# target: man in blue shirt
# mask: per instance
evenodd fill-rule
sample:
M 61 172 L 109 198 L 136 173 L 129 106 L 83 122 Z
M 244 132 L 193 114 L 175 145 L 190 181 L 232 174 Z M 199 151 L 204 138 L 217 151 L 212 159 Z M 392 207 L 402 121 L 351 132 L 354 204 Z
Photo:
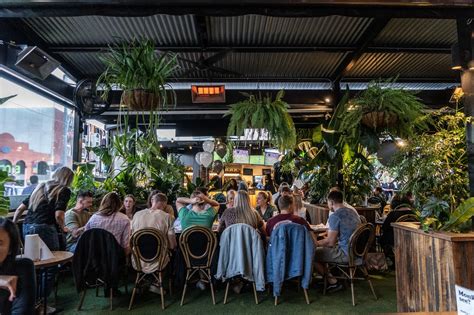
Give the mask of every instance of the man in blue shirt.
M 33 175 L 31 176 L 30 177 L 30 185 L 23 189 L 22 194 L 23 195 L 31 195 L 37 186 L 38 184 L 38 176 L 34 175 Z
M 328 209 L 335 212 L 328 218 L 328 234 L 326 238 L 315 243 L 317 247 L 315 252 L 316 268 L 321 275 L 326 275 L 329 284 L 328 291 L 334 291 L 342 287 L 332 275 L 328 272 L 326 263 L 343 263 L 348 262 L 349 252 L 349 241 L 353 233 L 361 223 L 360 217 L 355 211 L 344 206 L 343 194 L 339 191 L 331 191 L 327 198 Z

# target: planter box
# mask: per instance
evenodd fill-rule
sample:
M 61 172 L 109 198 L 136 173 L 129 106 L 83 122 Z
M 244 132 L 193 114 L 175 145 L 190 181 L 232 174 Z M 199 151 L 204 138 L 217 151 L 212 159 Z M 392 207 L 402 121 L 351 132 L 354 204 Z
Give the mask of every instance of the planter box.
M 434 232 L 426 233 L 419 229 L 419 223 L 393 223 L 394 233 L 396 269 L 397 304 L 397 312 L 433 312 L 456 311 L 456 303 L 455 284 L 474 290 L 474 233 L 466 233 L 462 234 L 443 232 Z

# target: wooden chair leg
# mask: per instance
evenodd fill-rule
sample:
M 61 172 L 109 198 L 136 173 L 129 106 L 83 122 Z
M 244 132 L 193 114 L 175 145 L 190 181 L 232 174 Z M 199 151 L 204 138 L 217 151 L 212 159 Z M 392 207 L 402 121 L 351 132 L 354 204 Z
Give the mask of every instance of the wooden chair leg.
M 278 304 L 278 298 L 279 297 L 275 296 L 274 301 L 274 305 L 277 306 Z
M 303 288 L 306 302 L 309 306 L 310 303 L 307 291 L 308 290 Z
M 350 279 L 351 290 L 352 298 L 352 302 L 353 306 L 355 306 L 355 302 L 354 287 L 354 279 L 355 269 L 354 271 L 351 267 L 349 271 Z
M 136 292 L 136 289 L 139 283 L 139 277 L 140 275 L 138 271 L 137 274 L 134 287 L 132 291 L 132 293 L 130 301 L 128 310 L 131 310 L 131 308 L 133 304 Z
M 255 282 L 251 283 L 253 284 L 253 286 L 255 301 L 256 305 L 260 304 L 259 303 L 257 294 Z
M 96 297 L 100 296 L 99 295 L 99 286 L 97 278 L 96 281 L 96 285 L 95 283 L 96 291 Z
M 77 308 L 78 311 L 80 311 L 82 307 L 85 297 L 87 289 L 83 289 L 85 290 L 82 292 L 79 304 Z
M 207 274 L 209 281 L 211 293 L 213 304 L 214 305 L 216 305 L 215 298 L 214 289 L 211 276 L 210 271 L 210 269 L 208 269 L 207 272 Z
M 371 289 L 373 295 L 376 301 L 378 299 L 374 290 L 374 288 L 370 279 L 369 276 L 368 272 L 365 266 L 364 266 L 360 268 L 364 275 L 364 276 L 368 282 Z
M 112 312 L 113 308 L 113 288 L 110 288 L 110 309 Z
M 185 282 L 182 295 L 181 301 L 180 305 L 182 306 L 184 301 L 186 291 L 189 278 L 190 271 L 188 270 L 187 270 Z
M 161 302 L 161 306 L 164 311 L 165 308 L 164 296 L 163 283 L 162 278 L 162 274 L 163 273 L 159 272 L 159 280 L 160 286 Z
M 224 298 L 224 300 L 223 304 L 226 304 L 227 302 L 228 291 L 229 289 L 230 284 L 230 280 L 228 280 L 226 286 Z

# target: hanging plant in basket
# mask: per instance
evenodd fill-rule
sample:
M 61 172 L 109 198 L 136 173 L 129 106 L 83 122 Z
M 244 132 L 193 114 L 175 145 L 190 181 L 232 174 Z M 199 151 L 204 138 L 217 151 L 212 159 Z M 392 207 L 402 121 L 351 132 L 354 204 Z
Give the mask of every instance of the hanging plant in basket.
M 361 143 L 368 148 L 370 152 L 375 152 L 378 147 L 378 140 L 381 135 L 388 135 L 392 137 L 408 138 L 412 136 L 418 131 L 426 129 L 427 124 L 426 120 L 426 116 L 423 112 L 424 106 L 414 94 L 405 90 L 386 87 L 389 84 L 394 83 L 395 80 L 390 80 L 383 82 L 371 82 L 366 90 L 362 91 L 358 96 L 347 103 L 340 117 L 342 119 L 341 128 L 349 138 Z
M 105 88 L 104 93 L 104 97 L 106 97 L 114 85 L 122 89 L 121 104 L 132 110 L 146 111 L 151 110 L 157 110 L 168 107 L 166 105 L 175 103 L 175 95 L 167 83 L 172 74 L 178 69 L 176 55 L 167 53 L 157 54 L 154 43 L 148 40 L 139 41 L 134 39 L 130 44 L 125 44 L 115 47 L 110 47 L 109 51 L 101 60 L 105 63 L 106 69 L 101 75 L 98 80 L 98 84 L 104 84 Z
M 264 97 L 241 93 L 247 97 L 247 99 L 238 103 L 231 105 L 230 112 L 224 116 L 231 115 L 231 120 L 227 130 L 228 136 L 243 136 L 246 129 L 251 129 L 250 137 L 254 138 L 255 136 L 260 140 L 268 138 L 269 143 L 281 150 L 292 149 L 296 146 L 296 132 L 293 121 L 288 112 L 289 105 L 282 100 L 284 94 L 284 90 L 280 90 L 273 101 L 270 95 Z

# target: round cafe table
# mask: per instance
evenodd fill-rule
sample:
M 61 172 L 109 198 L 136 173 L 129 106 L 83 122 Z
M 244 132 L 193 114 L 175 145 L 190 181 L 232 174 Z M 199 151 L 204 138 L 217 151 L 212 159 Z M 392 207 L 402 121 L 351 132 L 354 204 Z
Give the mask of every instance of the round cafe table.
M 66 251 L 52 251 L 54 258 L 43 260 L 33 262 L 36 270 L 37 268 L 38 272 L 40 281 L 39 282 L 39 296 L 43 301 L 43 307 L 44 311 L 43 314 L 47 314 L 47 285 L 48 283 L 47 278 L 49 269 L 68 262 L 72 261 L 73 253 Z

